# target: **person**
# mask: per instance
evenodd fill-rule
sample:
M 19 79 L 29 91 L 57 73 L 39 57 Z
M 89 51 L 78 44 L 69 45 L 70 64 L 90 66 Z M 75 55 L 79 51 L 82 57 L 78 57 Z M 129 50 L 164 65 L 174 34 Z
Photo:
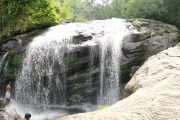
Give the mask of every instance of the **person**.
M 22 117 L 18 115 L 15 120 L 30 120 L 31 116 L 31 114 L 27 113 L 26 113 L 23 119 Z
M 31 116 L 31 114 L 27 113 L 26 113 L 24 117 L 24 120 L 30 120 Z
M 5 101 L 6 99 L 5 105 L 9 105 L 11 96 L 11 82 L 9 82 L 6 87 L 5 90 L 6 92 L 5 97 Z

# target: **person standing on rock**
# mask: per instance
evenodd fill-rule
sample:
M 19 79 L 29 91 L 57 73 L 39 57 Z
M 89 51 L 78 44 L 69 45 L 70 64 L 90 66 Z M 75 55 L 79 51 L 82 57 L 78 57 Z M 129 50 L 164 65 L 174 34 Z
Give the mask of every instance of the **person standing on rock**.
M 9 105 L 11 96 L 11 82 L 9 82 L 6 87 L 5 90 L 6 91 L 5 98 L 6 102 L 5 100 L 5 105 Z

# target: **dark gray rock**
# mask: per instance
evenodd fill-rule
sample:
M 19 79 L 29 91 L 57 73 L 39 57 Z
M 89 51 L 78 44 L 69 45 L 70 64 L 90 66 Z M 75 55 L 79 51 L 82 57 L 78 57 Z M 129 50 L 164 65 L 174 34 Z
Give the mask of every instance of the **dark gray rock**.
M 81 34 L 77 35 L 79 36 L 74 36 L 73 38 L 73 42 L 76 43 L 80 43 L 84 41 L 91 40 L 92 38 L 92 36 L 85 36 Z
M 2 45 L 2 51 L 12 51 L 10 50 L 17 52 L 17 53 L 25 51 L 24 50 L 24 48 L 18 40 L 14 39 L 9 41 L 8 41 Z
M 136 28 L 138 29 L 135 33 L 132 29 L 132 33 L 125 38 L 123 43 L 123 47 L 122 47 L 124 58 L 123 56 L 122 65 L 127 67 L 121 67 L 125 69 L 122 69 L 122 71 L 127 71 L 122 74 L 122 83 L 128 82 L 130 80 L 131 76 L 130 77 L 131 71 L 131 67 L 134 66 L 141 66 L 147 58 L 153 55 L 170 47 L 172 47 L 179 43 L 180 41 L 180 34 L 178 34 L 178 30 L 176 27 L 172 26 L 171 25 L 156 21 L 143 19 L 140 19 L 139 22 L 141 27 Z M 133 23 L 133 20 L 131 20 L 129 21 Z
M 0 101 L 0 108 L 1 110 L 5 108 L 5 102 L 2 98 Z

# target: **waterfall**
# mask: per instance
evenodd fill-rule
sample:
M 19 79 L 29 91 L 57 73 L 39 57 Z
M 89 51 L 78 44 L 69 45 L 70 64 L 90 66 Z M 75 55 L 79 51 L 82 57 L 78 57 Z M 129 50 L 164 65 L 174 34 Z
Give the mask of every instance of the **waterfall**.
M 118 21 L 114 20 L 110 25 L 110 23 L 103 29 L 106 29 L 104 35 L 102 39 L 101 37 L 99 41 L 100 47 L 100 59 L 101 63 L 100 64 L 101 68 L 100 81 L 100 89 L 99 104 L 110 105 L 118 101 L 120 97 L 120 64 L 122 53 L 121 49 L 122 45 L 123 39 L 128 33 L 128 30 L 127 30 L 125 21 L 121 20 L 122 21 Z
M 9 53 L 7 51 L 3 56 L 0 62 L 0 75 L 4 67 L 5 63 L 4 64 L 6 57 L 7 59 L 7 57 Z
M 41 105 L 56 104 L 60 104 L 64 102 L 65 96 L 65 81 L 63 80 L 64 74 L 63 75 L 64 65 L 63 61 L 64 53 L 65 53 L 68 46 L 72 41 L 72 35 L 70 34 L 74 34 L 74 31 L 71 31 L 71 28 L 76 27 L 72 24 L 68 24 L 70 25 L 61 25 L 50 28 L 47 32 L 35 38 L 34 39 L 33 41 L 29 46 L 26 53 L 26 56 L 23 63 L 23 67 L 19 77 L 16 83 L 16 100 L 21 102 L 22 103 L 37 104 Z M 55 69 L 59 69 L 62 71 L 58 73 L 56 73 Z
M 97 102 L 99 104 L 106 104 L 111 105 L 119 100 L 120 90 L 120 68 L 121 56 L 122 52 L 121 49 L 123 38 L 128 34 L 127 23 L 125 20 L 119 19 L 115 19 L 103 20 L 98 20 L 86 23 L 72 23 L 64 25 L 59 25 L 48 29 L 45 33 L 35 37 L 28 47 L 26 52 L 26 56 L 24 59 L 22 70 L 19 75 L 18 79 L 16 81 L 15 91 L 16 102 L 23 104 L 28 104 L 41 106 L 52 105 L 62 105 L 67 103 L 67 98 L 66 96 L 68 93 L 67 89 L 71 89 L 67 85 L 67 75 L 66 71 L 67 65 L 67 60 L 65 63 L 65 56 L 68 56 L 76 47 L 80 48 L 84 46 L 88 46 L 88 57 L 87 57 L 90 62 L 87 64 L 89 77 L 87 78 L 86 83 L 85 92 L 89 95 L 91 95 L 86 98 L 93 96 L 93 78 L 92 74 L 96 72 L 94 68 L 99 67 L 99 86 Z M 89 36 L 93 36 L 84 41 L 83 40 L 79 42 L 73 37 L 78 35 Z M 99 64 L 97 61 L 98 58 Z M 77 75 L 74 76 L 77 77 Z
M 6 52 L 3 56 L 1 60 L 0 61 L 0 89 L 3 90 L 4 89 L 3 85 L 4 85 L 5 80 L 2 76 L 3 72 L 5 72 L 7 67 L 8 62 L 6 61 L 9 54 L 9 52 Z M 0 96 L 4 95 L 2 94 L 4 93 L 0 93 Z

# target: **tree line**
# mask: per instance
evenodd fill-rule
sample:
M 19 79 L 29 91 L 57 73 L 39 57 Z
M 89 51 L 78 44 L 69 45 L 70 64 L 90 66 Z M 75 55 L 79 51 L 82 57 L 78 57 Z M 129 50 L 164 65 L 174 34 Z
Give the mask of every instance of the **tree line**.
M 99 4 L 93 4 L 93 0 L 0 0 L 0 37 L 7 37 L 15 35 L 17 33 L 22 33 L 32 29 L 34 29 L 45 26 L 50 26 L 58 24 L 62 21 L 77 22 L 84 22 L 89 20 L 102 19 L 106 19 L 114 17 L 121 18 L 144 18 L 157 20 L 176 25 L 176 26 L 180 27 L 180 0 L 114 0 L 109 4 L 97 5 Z
M 71 19 L 73 13 L 72 12 L 70 2 L 71 1 L 63 2 L 55 0 L 0 0 L 0 37 L 9 37 L 14 35 L 18 33 L 22 33 L 32 29 L 35 29 L 40 27 L 49 26 L 55 25 L 59 23 L 61 19 L 67 19 L 67 20 Z
M 112 3 L 104 6 L 94 6 L 93 10 L 94 9 L 95 10 L 92 15 L 92 19 L 103 19 L 115 17 L 120 18 L 143 18 L 157 20 L 171 24 L 173 24 L 179 27 L 180 27 L 180 0 L 112 0 Z

